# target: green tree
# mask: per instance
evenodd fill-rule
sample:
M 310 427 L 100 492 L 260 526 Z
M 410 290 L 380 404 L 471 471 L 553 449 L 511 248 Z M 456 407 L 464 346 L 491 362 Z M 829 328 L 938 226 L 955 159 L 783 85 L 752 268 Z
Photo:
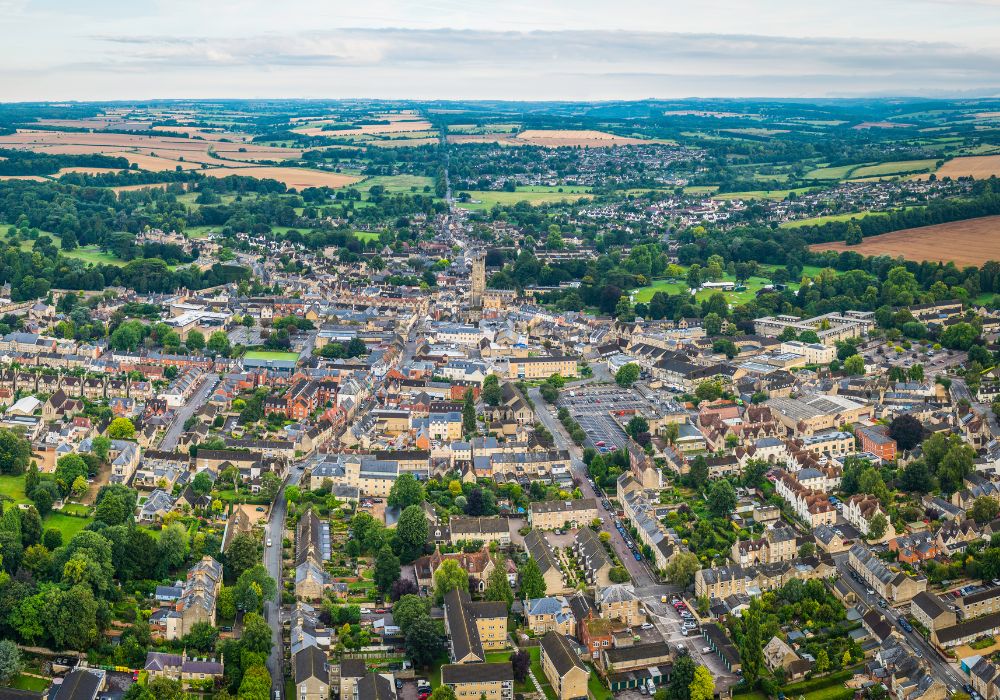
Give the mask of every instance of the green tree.
M 408 594 L 401 597 L 393 606 L 392 611 L 394 620 L 399 627 L 401 632 L 405 635 L 409 629 L 410 625 L 418 619 L 428 616 L 429 610 L 429 600 L 414 594 Z
M 640 375 L 640 369 L 638 365 L 634 363 L 627 363 L 618 369 L 615 375 L 615 380 L 618 385 L 624 388 L 628 388 L 638 380 Z
M 445 642 L 436 624 L 428 617 L 422 617 L 412 622 L 404 638 L 404 648 L 405 654 L 415 667 L 424 668 L 435 662 L 445 654 Z
M 224 555 L 224 562 L 225 574 L 230 581 L 235 581 L 246 571 L 261 561 L 263 551 L 259 541 L 251 532 L 242 532 L 234 536 Z
M 825 649 L 820 649 L 816 656 L 815 668 L 818 673 L 823 673 L 829 670 L 830 666 L 830 662 L 828 654 Z
M 228 355 L 230 351 L 230 343 L 227 335 L 222 331 L 215 331 L 210 336 L 207 343 L 207 347 L 210 352 L 216 355 Z
M 456 695 L 454 691 L 450 686 L 442 685 L 432 691 L 431 695 L 429 696 L 429 700 L 456 700 Z
M 277 594 L 277 587 L 275 581 L 271 578 L 263 564 L 256 563 L 241 574 L 233 587 L 233 594 L 236 607 L 242 610 L 255 612 L 262 610 L 264 601 L 274 599 Z
M 865 373 L 864 359 L 861 355 L 855 354 L 846 359 L 843 364 L 844 371 L 848 374 L 854 376 L 859 376 Z
M 396 533 L 400 546 L 400 557 L 402 561 L 407 563 L 411 562 L 421 555 L 427 542 L 429 526 L 427 518 L 421 506 L 417 505 L 410 505 L 404 509 L 397 524 Z
M 195 352 L 201 351 L 206 345 L 205 337 L 200 331 L 192 330 L 188 334 L 185 341 L 186 347 Z
M 31 446 L 29 442 L 10 430 L 6 429 L 0 429 L 0 473 L 15 475 L 23 474 L 28 467 L 31 459 Z
M 641 435 L 649 432 L 649 423 L 642 415 L 634 415 L 629 421 L 626 427 L 626 431 L 633 439 L 637 439 Z
M 243 632 L 240 639 L 243 649 L 248 652 L 262 655 L 266 658 L 270 654 L 273 644 L 271 628 L 261 614 L 254 612 L 247 612 L 243 619 Z
M 477 426 L 475 403 L 474 396 L 472 390 L 468 389 L 465 394 L 462 414 L 463 426 L 463 430 L 466 435 L 471 435 L 475 434 Z
M 522 565 L 519 571 L 520 581 L 520 592 L 522 597 L 526 599 L 534 599 L 544 597 L 547 593 L 545 581 L 542 575 L 537 563 L 533 558 L 529 557 L 527 561 Z
M 697 665 L 694 671 L 693 679 L 689 686 L 689 692 L 690 700 L 713 700 L 715 687 L 713 677 L 710 671 L 705 666 Z
M 701 568 L 697 555 L 691 552 L 681 552 L 674 557 L 668 564 L 666 568 L 667 579 L 673 584 L 678 586 L 687 587 L 693 582 L 695 573 Z
M 481 398 L 486 405 L 497 407 L 502 401 L 502 391 L 498 377 L 494 374 L 491 374 L 484 379 L 481 394 Z
M 384 595 L 388 593 L 393 583 L 400 578 L 401 574 L 400 560 L 392 551 L 388 546 L 383 546 L 377 555 L 374 567 L 374 581 L 379 591 Z
M 1000 511 L 1000 502 L 995 498 L 988 496 L 979 496 L 974 501 L 972 506 L 969 510 L 969 514 L 978 524 L 985 524 L 995 519 Z
M 403 472 L 394 482 L 389 494 L 388 501 L 388 505 L 404 509 L 410 506 L 421 504 L 425 499 L 424 488 L 411 472 Z
M 494 567 L 487 580 L 487 586 L 484 595 L 485 599 L 489 601 L 501 601 L 505 603 L 509 614 L 514 600 L 514 595 L 507 574 L 505 559 L 498 557 L 494 557 L 493 561 Z
M 157 547 L 157 552 L 161 571 L 165 574 L 177 570 L 184 564 L 187 554 L 187 534 L 184 526 L 179 523 L 174 523 L 163 529 Z
M 119 417 L 112 420 L 107 430 L 107 436 L 113 440 L 130 440 L 134 439 L 136 432 L 135 426 L 129 418 Z
M 876 513 L 871 519 L 869 523 L 869 528 L 868 537 L 872 540 L 879 540 L 885 533 L 888 523 L 886 517 L 881 513 Z
M 468 574 L 454 559 L 447 559 L 438 567 L 433 576 L 436 596 L 439 601 L 443 599 L 446 594 L 452 590 L 456 589 L 468 591 Z
M 752 598 L 749 607 L 744 613 L 741 619 L 742 625 L 742 634 L 739 641 L 739 647 L 742 663 L 744 681 L 749 688 L 754 688 L 759 680 L 763 663 L 762 616 L 762 604 L 759 598 Z
M 269 700 L 271 685 L 271 678 L 266 666 L 258 663 L 247 668 L 244 672 L 239 688 L 237 696 L 239 700 Z
M 16 644 L 10 640 L 5 639 L 0 641 L 0 684 L 6 685 L 20 674 L 22 667 L 22 663 L 20 651 Z
M 729 481 L 723 479 L 714 483 L 710 489 L 708 495 L 708 502 L 709 510 L 714 517 L 721 518 L 726 518 L 734 512 L 736 507 L 737 501 L 735 490 Z
M 219 636 L 219 630 L 210 623 L 206 621 L 201 621 L 192 625 L 190 632 L 183 637 L 183 642 L 186 647 L 205 653 L 213 652 Z
M 669 682 L 666 689 L 668 700 L 691 700 L 691 685 L 695 679 L 695 673 L 696 665 L 689 655 L 682 655 L 677 658 L 671 671 Z

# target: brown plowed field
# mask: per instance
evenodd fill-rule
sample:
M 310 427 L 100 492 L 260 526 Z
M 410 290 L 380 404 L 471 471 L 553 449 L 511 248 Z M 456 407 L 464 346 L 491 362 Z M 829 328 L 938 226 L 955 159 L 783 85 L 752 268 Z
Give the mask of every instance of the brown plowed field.
M 916 261 L 928 261 L 953 262 L 959 267 L 971 265 L 980 266 L 988 260 L 1000 261 L 1000 216 L 985 217 L 897 231 L 867 238 L 860 245 L 848 246 L 842 242 L 811 245 L 812 250 L 852 251 L 867 256 L 886 255 Z

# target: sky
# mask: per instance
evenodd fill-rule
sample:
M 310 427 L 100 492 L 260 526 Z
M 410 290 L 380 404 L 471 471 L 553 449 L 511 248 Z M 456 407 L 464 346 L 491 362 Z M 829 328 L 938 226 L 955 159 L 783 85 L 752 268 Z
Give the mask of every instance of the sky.
M 0 101 L 135 100 L 158 98 L 333 98 L 595 100 L 702 97 L 1000 96 L 1000 0 L 635 0 L 4 0 L 0 0 Z

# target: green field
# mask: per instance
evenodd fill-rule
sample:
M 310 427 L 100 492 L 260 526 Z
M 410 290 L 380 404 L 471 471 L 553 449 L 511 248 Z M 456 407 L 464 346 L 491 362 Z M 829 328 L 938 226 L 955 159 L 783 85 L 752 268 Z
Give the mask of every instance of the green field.
M 29 503 L 30 501 L 26 496 L 24 489 L 25 478 L 22 474 L 18 476 L 6 475 L 0 476 L 0 496 L 4 496 L 10 498 L 16 503 Z
M 249 351 L 244 354 L 244 359 L 261 360 L 297 361 L 299 357 L 298 353 L 290 352 L 268 351 Z
M 434 194 L 434 182 L 432 177 L 404 174 L 388 176 L 379 176 L 371 177 L 350 187 L 366 194 L 372 186 L 381 185 L 389 193 L 408 193 L 412 191 L 422 193 L 425 187 L 430 187 L 429 193 Z
M 90 512 L 90 507 L 79 503 L 66 503 L 59 512 L 66 515 L 70 515 L 82 517 L 88 516 Z
M 937 159 L 924 159 L 922 160 L 898 161 L 881 163 L 876 165 L 861 167 L 851 172 L 851 178 L 860 178 L 918 172 L 926 172 L 934 169 L 937 165 Z
M 21 673 L 11 682 L 10 687 L 21 690 L 37 692 L 44 692 L 49 686 L 51 682 L 47 679 Z
M 468 209 L 475 210 L 489 209 L 495 205 L 512 205 L 522 201 L 528 202 L 532 204 L 557 203 L 565 200 L 569 202 L 575 201 L 590 193 L 589 188 L 573 186 L 553 187 L 533 186 L 531 187 L 520 187 L 514 192 L 492 191 L 468 191 L 473 201 L 465 202 L 456 202 L 457 206 Z M 557 191 L 562 188 L 562 192 Z
M 355 231 L 353 233 L 354 237 L 361 241 L 366 243 L 371 241 L 378 240 L 380 234 L 375 232 L 369 232 Z
M 686 292 L 688 288 L 684 281 L 670 281 L 661 279 L 653 281 L 650 285 L 637 289 L 633 293 L 633 303 L 648 303 L 656 292 L 665 292 L 671 295 Z M 731 304 L 742 304 L 754 299 L 761 288 L 772 283 L 769 278 L 761 276 L 752 276 L 745 282 L 746 290 L 739 292 L 722 292 Z M 803 266 L 802 276 L 814 277 L 819 274 L 822 268 L 815 266 Z M 695 296 L 697 301 L 703 301 L 707 299 L 718 290 L 701 290 Z M 788 288 L 794 291 L 800 286 L 798 281 L 788 283 Z M 773 265 L 761 265 L 762 270 L 769 271 L 779 266 Z M 724 274 L 721 281 L 736 281 L 731 275 Z
M 75 534 L 82 530 L 94 520 L 91 518 L 83 518 L 66 515 L 56 512 L 51 512 L 43 521 L 43 528 L 53 528 L 59 530 L 62 534 L 64 544 L 70 541 Z
M 44 231 L 39 233 L 53 239 L 53 243 L 64 257 L 81 260 L 86 263 L 125 266 L 125 262 L 99 249 L 96 245 L 82 246 L 70 251 L 61 250 L 61 238 L 56 234 Z M 32 251 L 34 246 L 34 240 L 21 240 L 19 248 L 25 251 Z M 6 230 L 3 235 L 6 237 Z
M 808 172 L 803 176 L 807 179 L 841 179 L 846 178 L 853 169 L 860 167 L 859 164 L 849 164 L 849 165 L 829 167 L 829 166 L 820 167 Z
M 190 239 L 195 240 L 208 237 L 212 233 L 218 233 L 220 228 L 216 226 L 195 226 L 191 227 L 187 227 L 184 232 Z
M 854 219 L 860 219 L 872 215 L 883 215 L 882 213 L 876 212 L 860 212 L 856 213 L 840 214 L 822 216 L 784 222 L 780 224 L 780 228 L 795 228 L 805 226 L 821 225 L 826 223 L 835 222 L 845 222 Z
M 795 189 L 761 190 L 715 194 L 712 198 L 721 200 L 740 199 L 758 199 L 781 200 L 787 198 L 789 194 L 793 192 L 799 194 L 806 192 L 811 188 L 799 188 Z
M 706 186 L 689 186 L 684 188 L 684 194 L 700 195 L 711 194 L 717 191 L 718 186 L 712 185 Z

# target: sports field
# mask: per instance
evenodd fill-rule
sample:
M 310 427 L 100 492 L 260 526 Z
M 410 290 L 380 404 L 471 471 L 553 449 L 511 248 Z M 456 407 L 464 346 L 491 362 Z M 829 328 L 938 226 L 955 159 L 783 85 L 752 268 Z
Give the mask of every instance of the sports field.
M 249 351 L 244 354 L 244 359 L 268 361 L 297 361 L 299 357 L 298 353 L 291 352 L 269 351 Z

